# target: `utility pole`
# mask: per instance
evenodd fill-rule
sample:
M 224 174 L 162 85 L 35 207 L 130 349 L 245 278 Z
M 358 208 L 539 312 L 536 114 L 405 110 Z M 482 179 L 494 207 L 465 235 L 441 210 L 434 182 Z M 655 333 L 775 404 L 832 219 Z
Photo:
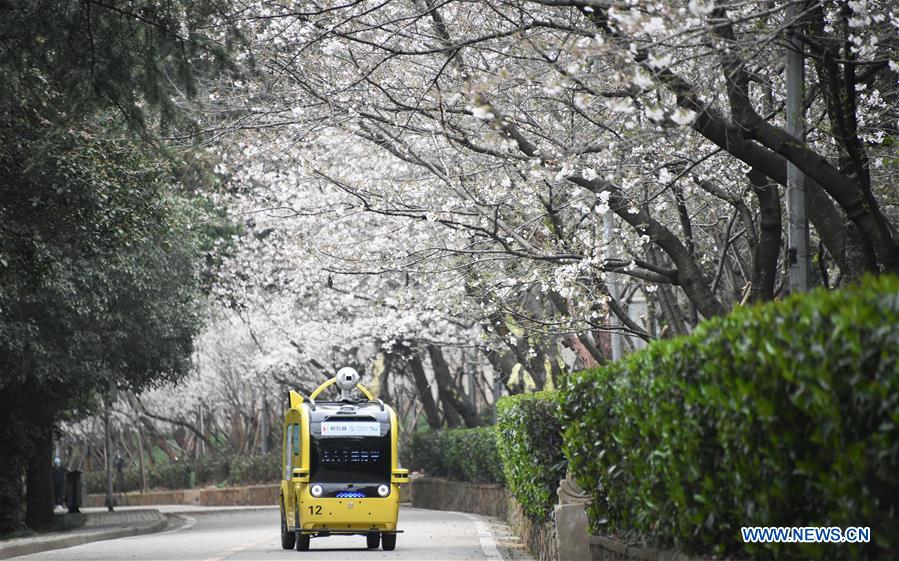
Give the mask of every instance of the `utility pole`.
M 797 167 L 787 160 L 787 205 L 788 217 L 787 258 L 790 293 L 804 292 L 810 289 L 809 276 L 809 228 L 806 213 L 806 199 L 804 175 Z M 802 46 L 796 35 L 796 22 L 800 15 L 800 4 L 791 2 L 785 10 L 789 27 L 787 34 L 786 65 L 786 124 L 787 132 L 801 143 L 805 140 L 804 105 L 804 58 L 802 52 Z
M 620 320 L 610 309 L 608 322 L 609 326 L 612 330 L 610 334 L 612 360 L 619 360 L 623 355 L 623 345 L 622 334 L 614 328 L 621 326 Z M 612 259 L 614 256 L 612 245 L 614 237 L 614 215 L 610 209 L 603 215 L 603 227 L 604 237 L 606 244 L 606 259 Z M 618 287 L 617 283 L 611 275 L 607 275 L 606 285 L 609 291 L 610 297 L 617 301 L 619 298 Z
M 269 409 L 267 399 L 264 395 L 263 398 L 261 428 L 262 437 L 261 442 L 261 453 L 269 453 Z
M 146 471 L 145 464 L 143 431 L 140 420 L 137 424 L 137 431 L 139 450 L 139 459 L 140 477 L 141 493 L 146 493 Z
M 114 381 L 110 379 L 108 385 L 105 406 L 104 424 L 105 438 L 105 456 L 106 478 L 106 506 L 110 512 L 114 510 L 113 487 L 113 467 L 114 455 L 111 422 L 112 403 L 114 399 L 115 386 Z
M 198 404 L 198 414 L 199 418 L 198 420 L 199 430 L 202 435 L 205 436 L 205 423 L 204 416 L 203 401 L 201 400 Z M 205 441 L 201 438 L 199 441 L 198 449 L 201 456 L 205 454 Z

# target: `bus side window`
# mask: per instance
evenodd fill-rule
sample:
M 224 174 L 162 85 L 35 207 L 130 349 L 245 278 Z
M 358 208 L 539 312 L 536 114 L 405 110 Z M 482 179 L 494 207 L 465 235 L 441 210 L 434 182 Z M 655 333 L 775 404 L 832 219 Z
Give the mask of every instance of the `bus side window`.
M 284 480 L 291 480 L 292 466 L 292 456 L 291 451 L 294 446 L 293 439 L 295 430 L 291 430 L 298 425 L 288 425 L 286 432 L 286 443 L 284 451 L 284 461 L 285 469 Z
M 293 427 L 293 449 L 292 451 L 294 456 L 299 455 L 301 450 L 300 425 L 296 423 Z M 298 457 L 298 462 L 300 461 Z

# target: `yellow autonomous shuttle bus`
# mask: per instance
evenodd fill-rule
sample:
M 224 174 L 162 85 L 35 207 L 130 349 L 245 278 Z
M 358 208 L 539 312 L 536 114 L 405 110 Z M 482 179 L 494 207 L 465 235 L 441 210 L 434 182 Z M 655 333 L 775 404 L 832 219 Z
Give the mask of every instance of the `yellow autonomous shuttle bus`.
M 280 492 L 281 538 L 283 549 L 309 550 L 310 538 L 342 534 L 365 535 L 368 548 L 395 549 L 399 503 L 399 484 L 408 482 L 408 470 L 398 468 L 397 420 L 395 412 L 358 383 L 360 375 L 351 368 L 341 368 L 335 377 L 322 384 L 307 399 L 295 391 L 290 391 L 290 408 L 285 412 L 282 454 L 282 478 Z M 320 393 L 335 383 L 341 391 L 338 401 L 315 401 Z M 358 390 L 365 398 L 354 399 L 354 390 Z

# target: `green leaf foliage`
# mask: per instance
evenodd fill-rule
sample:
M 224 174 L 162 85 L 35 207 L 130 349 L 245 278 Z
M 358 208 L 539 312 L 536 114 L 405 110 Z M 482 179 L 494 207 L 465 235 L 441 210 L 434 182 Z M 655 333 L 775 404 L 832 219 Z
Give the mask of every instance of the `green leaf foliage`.
M 410 467 L 414 470 L 419 470 L 428 475 L 464 481 L 482 483 L 503 483 L 503 472 L 496 445 L 495 430 L 493 426 L 479 428 L 449 429 L 416 433 L 412 437 L 408 445 Z
M 561 402 L 566 456 L 578 482 L 594 496 L 588 512 L 594 533 L 639 533 L 655 541 L 700 553 L 729 554 L 757 559 L 889 559 L 899 545 L 899 305 L 899 278 L 866 278 L 860 285 L 836 291 L 820 290 L 759 306 L 739 308 L 729 315 L 704 322 L 689 336 L 657 342 L 621 361 L 571 375 L 562 391 Z M 740 526 L 871 526 L 871 545 L 800 544 L 742 544 Z
M 205 301 L 201 279 L 207 234 L 191 229 L 190 222 L 203 214 L 191 198 L 181 195 L 168 163 L 149 155 L 135 143 L 103 137 L 99 124 L 80 122 L 81 128 L 55 132 L 32 112 L 18 111 L 0 117 L 0 316 L 0 439 L 5 453 L 0 458 L 0 529 L 15 528 L 19 523 L 21 476 L 28 458 L 36 454 L 35 439 L 46 438 L 60 421 L 90 414 L 111 386 L 131 393 L 181 379 L 189 371 L 194 339 L 201 326 Z
M 39 108 L 43 117 L 66 128 L 74 120 L 109 108 L 123 114 L 132 125 L 144 126 L 149 115 L 164 125 L 184 116 L 176 106 L 175 99 L 194 96 L 198 79 L 234 70 L 230 57 L 235 46 L 242 43 L 229 19 L 227 4 L 214 0 L 121 0 L 106 3 L 87 0 L 18 0 L 14 2 L 0 1 L 0 37 L 4 38 L 0 52 L 0 108 L 17 104 Z
M 565 475 L 567 463 L 562 451 L 562 438 L 559 412 L 558 395 L 554 392 L 539 392 L 504 397 L 497 404 L 497 446 L 502 464 L 507 487 L 528 515 L 535 520 L 542 521 L 549 519 L 556 500 L 556 490 L 560 481 Z

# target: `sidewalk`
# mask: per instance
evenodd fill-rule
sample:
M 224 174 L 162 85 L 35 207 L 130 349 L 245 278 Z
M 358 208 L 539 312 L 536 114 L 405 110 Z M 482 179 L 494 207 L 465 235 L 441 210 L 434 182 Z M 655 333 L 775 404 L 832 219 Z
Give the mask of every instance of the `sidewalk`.
M 67 531 L 43 533 L 27 537 L 10 539 L 0 542 L 0 559 L 4 559 L 56 549 L 64 548 L 91 542 L 145 534 L 161 531 L 168 525 L 169 519 L 157 509 L 118 509 L 112 513 L 102 509 L 88 509 L 92 511 L 73 515 L 56 515 L 69 517 L 65 525 L 71 524 L 76 527 Z

